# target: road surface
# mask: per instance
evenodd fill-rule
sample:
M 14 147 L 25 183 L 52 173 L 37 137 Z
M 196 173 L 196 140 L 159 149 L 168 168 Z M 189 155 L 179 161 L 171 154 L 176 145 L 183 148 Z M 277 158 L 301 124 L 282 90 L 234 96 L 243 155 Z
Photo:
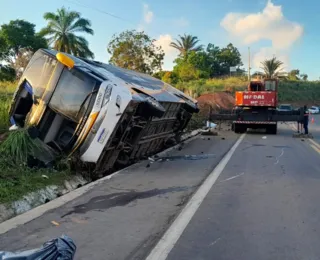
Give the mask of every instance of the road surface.
M 144 259 L 152 255 L 154 247 L 161 242 L 171 244 L 171 248 L 162 259 L 219 259 L 223 260 L 272 259 L 320 259 L 320 205 L 317 201 L 320 197 L 320 145 L 301 138 L 292 138 L 293 131 L 287 124 L 280 124 L 279 135 L 275 136 L 259 133 L 249 133 L 245 135 L 223 167 L 217 166 L 220 170 L 212 187 L 207 185 L 206 179 L 217 173 L 213 170 L 236 142 L 239 136 L 227 131 L 216 137 L 199 137 L 188 143 L 181 150 L 175 150 L 160 162 L 155 162 L 148 167 L 148 162 L 143 162 L 117 175 L 112 179 L 101 184 L 91 191 L 59 208 L 49 211 L 42 216 L 24 225 L 0 235 L 0 250 L 18 250 L 36 247 L 48 240 L 64 233 L 72 237 L 78 246 L 76 259 Z M 202 201 L 195 201 L 199 206 L 192 215 L 185 215 L 185 205 L 196 191 L 200 190 L 205 184 L 209 188 Z M 179 230 L 175 225 L 178 219 L 186 222 L 185 228 Z M 162 235 L 170 233 L 178 235 L 176 241 Z M 320 136 L 316 129 L 312 129 L 315 136 Z M 51 221 L 58 222 L 58 226 L 53 225 Z M 191 216 L 190 222 L 184 221 Z

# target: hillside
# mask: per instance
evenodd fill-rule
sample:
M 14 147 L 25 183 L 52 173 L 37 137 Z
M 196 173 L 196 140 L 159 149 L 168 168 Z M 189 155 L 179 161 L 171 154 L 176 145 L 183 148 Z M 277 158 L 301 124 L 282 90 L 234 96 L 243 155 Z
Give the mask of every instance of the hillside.
M 279 102 L 284 103 L 290 103 L 296 106 L 308 105 L 308 106 L 320 104 L 320 81 L 279 81 Z M 239 78 L 232 77 L 224 79 L 220 79 L 200 80 L 187 82 L 183 84 L 179 83 L 175 86 L 179 89 L 192 96 L 196 98 L 208 93 L 227 92 L 234 96 L 234 92 L 238 90 L 244 90 L 247 88 L 248 82 L 246 78 Z

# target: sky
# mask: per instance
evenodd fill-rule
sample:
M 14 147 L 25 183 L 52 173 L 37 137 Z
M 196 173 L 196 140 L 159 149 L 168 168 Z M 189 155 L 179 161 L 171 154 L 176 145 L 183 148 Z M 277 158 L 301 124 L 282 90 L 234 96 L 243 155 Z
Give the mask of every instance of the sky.
M 113 35 L 131 29 L 142 30 L 156 40 L 155 44 L 162 46 L 165 52 L 164 69 L 169 70 L 174 66 L 173 61 L 179 53 L 168 45 L 179 35 L 190 34 L 197 36 L 201 44 L 205 45 L 211 43 L 224 48 L 230 41 L 238 48 L 242 56 L 244 65 L 247 69 L 249 59 L 248 50 L 250 46 L 252 72 L 259 70 L 261 60 L 275 56 L 284 62 L 284 70 L 299 69 L 301 73 L 309 74 L 309 79 L 320 79 L 320 53 L 319 49 L 320 35 L 319 31 L 320 17 L 317 12 L 320 8 L 320 2 L 315 0 L 196 0 L 119 0 L 115 1 L 105 0 L 57 0 L 53 1 L 39 0 L 0 0 L 0 25 L 15 19 L 23 19 L 36 24 L 36 31 L 47 25 L 42 15 L 46 12 L 53 12 L 62 6 L 80 12 L 83 17 L 91 20 L 94 36 L 87 36 L 90 49 L 95 53 L 95 59 L 107 63 L 110 57 L 107 51 L 107 46 Z

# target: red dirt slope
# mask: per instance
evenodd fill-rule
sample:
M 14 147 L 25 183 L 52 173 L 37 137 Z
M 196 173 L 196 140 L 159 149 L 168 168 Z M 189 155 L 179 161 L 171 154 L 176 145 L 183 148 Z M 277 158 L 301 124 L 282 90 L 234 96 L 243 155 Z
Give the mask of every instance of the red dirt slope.
M 231 94 L 224 92 L 215 92 L 217 93 L 212 93 L 204 94 L 197 98 L 198 102 L 198 104 L 201 113 L 206 113 L 206 115 L 209 111 L 209 107 L 211 106 L 213 111 L 215 110 L 216 111 L 222 109 L 232 109 L 235 103 L 235 99 Z

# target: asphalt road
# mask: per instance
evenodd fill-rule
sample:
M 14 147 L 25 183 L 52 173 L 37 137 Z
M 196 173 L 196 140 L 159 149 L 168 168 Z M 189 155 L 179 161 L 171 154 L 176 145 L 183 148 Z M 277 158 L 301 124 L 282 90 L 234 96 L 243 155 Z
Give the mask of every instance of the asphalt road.
M 318 201 L 320 197 L 320 145 L 306 139 L 292 138 L 293 130 L 286 124 L 279 124 L 279 134 L 275 136 L 261 133 L 250 133 L 246 134 L 187 226 L 168 255 L 167 259 L 194 259 L 241 260 L 258 259 L 287 260 L 302 259 L 311 260 L 320 258 L 320 205 Z M 160 239 L 166 230 L 173 230 L 172 222 L 181 211 L 199 186 L 206 183 L 206 178 L 236 141 L 239 136 L 227 131 L 216 137 L 199 137 L 184 146 L 181 151 L 175 150 L 160 162 L 156 162 L 147 167 L 149 162 L 143 162 L 119 174 L 114 178 L 99 185 L 93 190 L 69 203 L 0 236 L 0 250 L 17 250 L 34 248 L 48 240 L 64 233 L 72 237 L 78 246 L 76 259 L 145 259 Z M 314 127 L 313 134 L 320 137 L 320 129 Z M 59 226 L 52 225 L 51 221 L 59 222 Z
M 292 131 L 284 125 L 280 125 L 279 136 L 267 136 L 267 139 L 262 139 L 263 135 L 255 134 L 248 134 L 239 146 L 223 171 L 169 255 L 167 259 L 217 259 L 221 260 L 276 259 L 283 260 L 320 259 L 320 206 L 318 202 L 320 195 L 320 175 L 319 152 L 312 149 L 308 140 L 291 137 Z
M 229 131 L 215 137 L 209 136 L 203 137 L 199 136 L 179 149 L 168 153 L 160 162 L 151 163 L 147 161 L 142 162 L 121 172 L 111 179 L 104 182 L 85 194 L 59 208 L 51 210 L 42 216 L 22 226 L 11 230 L 4 234 L 0 235 L 0 250 L 10 251 L 25 250 L 39 247 L 45 242 L 62 234 L 66 234 L 73 238 L 77 246 L 76 259 L 104 260 L 141 259 L 145 258 L 193 193 L 236 141 L 237 136 Z M 52 220 L 59 225 L 53 225 Z

